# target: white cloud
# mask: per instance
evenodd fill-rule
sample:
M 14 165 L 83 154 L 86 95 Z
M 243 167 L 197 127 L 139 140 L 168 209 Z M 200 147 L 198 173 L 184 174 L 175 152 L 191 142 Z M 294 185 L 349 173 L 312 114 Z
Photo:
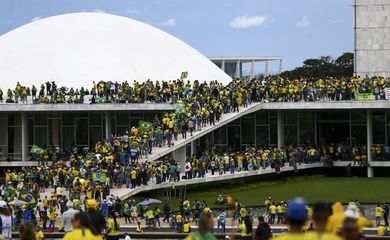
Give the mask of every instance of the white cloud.
M 33 18 L 29 21 L 32 22 L 42 19 L 41 18 L 43 17 L 39 16 L 37 16 Z
M 229 22 L 230 27 L 238 29 L 244 29 L 246 28 L 259 26 L 263 25 L 269 20 L 268 16 L 252 16 L 246 15 L 244 16 L 240 16 L 236 17 L 232 20 Z
M 177 22 L 175 18 L 169 18 L 171 19 L 167 19 L 166 21 L 159 23 L 159 25 L 164 26 L 176 26 L 177 24 Z
M 100 9 L 94 9 L 93 12 L 98 13 L 108 13 L 104 10 Z
M 134 8 L 130 7 L 128 7 L 125 12 L 128 14 L 137 14 L 138 12 L 138 10 Z
M 300 28 L 304 28 L 310 26 L 311 22 L 309 18 L 306 16 L 303 17 L 303 18 L 296 23 L 296 27 Z

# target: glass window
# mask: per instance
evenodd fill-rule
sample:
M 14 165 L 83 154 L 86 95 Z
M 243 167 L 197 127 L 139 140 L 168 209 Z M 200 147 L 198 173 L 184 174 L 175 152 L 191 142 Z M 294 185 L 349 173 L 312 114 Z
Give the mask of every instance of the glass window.
M 128 131 L 128 127 L 122 127 L 118 126 L 116 130 L 116 134 L 119 135 L 123 135 L 126 131 L 127 129 Z
M 285 126 L 284 129 L 284 136 L 285 144 L 292 145 L 294 146 L 297 145 L 297 126 Z
M 277 118 L 276 114 L 272 114 L 270 117 L 270 145 L 277 145 Z
M 127 113 L 116 113 L 116 124 L 119 125 L 123 125 L 128 126 L 129 122 L 129 114 Z
M 299 143 L 302 144 L 314 144 L 315 142 L 315 135 L 314 118 L 314 114 L 310 112 L 303 112 L 299 113 Z
M 103 136 L 102 138 L 102 128 L 100 127 L 90 127 L 90 145 L 92 146 L 98 142 L 98 141 L 102 140 Z
M 143 118 L 144 116 L 142 112 L 132 112 L 131 114 L 130 112 L 130 117 L 133 118 Z
M 32 145 L 35 144 L 34 141 L 34 123 L 33 119 L 28 119 L 27 123 L 28 125 L 28 130 L 27 128 L 28 134 L 28 145 Z
M 143 120 L 142 118 L 131 118 L 130 121 L 130 128 L 132 127 L 136 127 L 140 124 L 138 123 Z
M 6 145 L 7 143 L 7 119 L 3 117 L 1 117 L 0 120 L 0 145 Z
M 73 113 L 63 113 L 62 116 L 62 124 L 65 126 L 73 126 L 74 124 L 74 117 L 75 117 Z
M 102 123 L 102 117 L 100 113 L 93 113 L 89 115 L 89 124 L 92 125 L 99 125 L 99 127 Z
M 63 146 L 69 146 L 74 145 L 74 127 L 62 127 L 62 142 Z
M 60 119 L 49 119 L 49 145 L 54 146 L 60 146 L 61 144 L 61 128 Z
M 45 148 L 47 145 L 47 127 L 35 127 L 34 144 L 40 147 L 41 147 Z
M 45 114 L 34 114 L 35 120 L 35 126 L 46 126 L 47 124 L 47 115 Z
M 262 147 L 268 147 L 269 143 L 269 131 L 268 126 L 257 126 L 256 129 L 256 145 Z
M 255 119 L 253 118 L 242 118 L 242 126 L 241 124 L 242 130 L 242 143 L 245 144 L 255 144 L 255 130 L 254 132 L 255 126 Z
M 88 134 L 88 119 L 77 119 L 76 122 L 76 141 L 77 145 L 88 145 L 88 139 L 89 141 Z
M 351 114 L 351 119 L 352 123 L 361 124 L 366 124 L 367 116 L 367 112 L 365 111 L 352 111 Z
M 214 144 L 226 144 L 226 126 L 226 125 L 219 128 L 214 131 Z
M 383 112 L 373 112 L 372 117 L 373 115 L 373 120 L 372 124 L 373 130 L 373 143 L 376 144 L 385 144 L 386 141 L 385 136 L 385 113 Z
M 320 120 L 342 120 L 349 121 L 349 112 L 339 111 L 336 111 L 332 112 L 317 112 L 317 119 Z
M 9 127 L 8 130 L 8 153 L 13 154 L 20 154 L 21 152 L 21 127 Z
M 256 114 L 256 124 L 268 124 L 269 120 L 269 116 L 268 112 L 260 111 L 259 110 Z
M 296 124 L 297 122 L 297 112 L 285 112 L 285 124 Z
M 367 130 L 366 126 L 352 126 L 351 129 L 352 141 L 352 145 L 363 145 L 367 144 Z
M 236 150 L 240 149 L 241 142 L 240 141 L 240 126 L 228 126 L 228 142 L 229 148 Z
M 20 114 L 8 114 L 8 126 L 21 126 L 21 119 Z

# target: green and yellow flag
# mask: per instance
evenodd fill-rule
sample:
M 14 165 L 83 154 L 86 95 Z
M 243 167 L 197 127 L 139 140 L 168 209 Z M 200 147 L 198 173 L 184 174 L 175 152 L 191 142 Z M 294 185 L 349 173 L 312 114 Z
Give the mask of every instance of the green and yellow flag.
M 175 113 L 178 114 L 185 114 L 186 112 L 185 104 L 183 103 L 177 103 L 175 107 Z
M 153 128 L 153 124 L 149 122 L 145 121 L 140 121 L 139 123 L 139 127 L 143 132 L 151 130 Z
M 188 71 L 184 71 L 186 72 L 182 72 L 181 75 L 180 79 L 182 80 L 188 77 Z
M 18 199 L 27 203 L 28 204 L 32 205 L 34 208 L 37 205 L 38 201 L 38 196 L 34 193 L 30 191 L 26 190 L 21 190 L 19 194 L 19 195 Z
M 107 181 L 107 177 L 105 173 L 95 172 L 93 172 L 92 176 L 93 178 L 93 182 L 105 182 Z

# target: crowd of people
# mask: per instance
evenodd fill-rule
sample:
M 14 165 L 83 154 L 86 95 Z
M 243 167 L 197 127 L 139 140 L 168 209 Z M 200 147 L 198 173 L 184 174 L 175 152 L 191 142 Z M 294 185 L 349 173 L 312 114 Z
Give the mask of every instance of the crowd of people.
M 142 83 L 134 80 L 132 86 L 127 80 L 121 83 L 108 81 L 93 82 L 92 86 L 88 90 L 88 86 L 74 89 L 73 87 L 59 86 L 54 81 L 45 83 L 40 86 L 23 86 L 18 82 L 15 89 L 7 89 L 5 102 L 10 103 L 27 103 L 27 97 L 30 96 L 33 103 L 37 104 L 52 103 L 83 103 L 87 102 L 94 103 L 136 103 L 153 102 L 157 103 L 174 102 L 181 100 L 186 100 L 188 96 L 196 94 L 197 88 L 209 84 L 205 83 L 201 84 L 197 81 L 192 84 L 179 79 L 171 81 L 155 81 L 148 80 Z M 339 79 L 330 77 L 323 79 L 284 79 L 279 76 L 272 76 L 261 79 L 244 80 L 240 81 L 247 95 L 248 100 L 253 101 L 327 101 L 358 100 L 358 93 L 371 93 L 375 100 L 385 99 L 385 88 L 389 87 L 390 79 L 381 77 L 361 77 L 343 78 Z M 4 99 L 2 90 L 0 88 L 0 103 Z

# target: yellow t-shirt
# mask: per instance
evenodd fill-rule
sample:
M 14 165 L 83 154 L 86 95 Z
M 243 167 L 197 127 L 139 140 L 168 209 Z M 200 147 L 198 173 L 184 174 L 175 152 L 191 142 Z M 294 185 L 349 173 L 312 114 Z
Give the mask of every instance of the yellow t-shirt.
M 305 234 L 305 238 L 303 238 L 309 240 L 313 239 L 328 240 L 341 240 L 343 239 L 338 236 L 330 233 L 323 233 L 313 232 L 309 232 Z
M 387 228 L 383 226 L 379 226 L 378 228 L 377 226 L 377 235 L 380 236 L 384 236 L 386 229 Z
M 271 205 L 269 208 L 271 214 L 275 214 L 276 212 L 276 206 L 275 205 Z
M 102 236 L 100 235 L 93 235 L 91 231 L 88 229 L 76 229 L 72 231 L 65 234 L 65 235 L 63 238 L 63 240 L 103 240 Z
M 241 236 L 244 237 L 252 236 L 253 234 L 252 232 L 248 233 L 247 234 L 247 229 L 245 224 L 240 224 L 239 229 L 240 227 L 241 232 Z
M 41 230 L 37 232 L 36 231 L 35 239 L 38 240 L 43 240 L 44 239 L 44 235 L 42 231 Z
M 120 222 L 117 218 L 116 221 L 117 225 L 117 229 L 115 229 L 115 223 L 113 218 L 110 218 L 108 221 L 108 227 L 110 228 L 110 232 L 106 235 L 110 236 L 114 236 L 119 235 L 120 223 Z
M 376 207 L 375 210 L 375 216 L 378 217 L 382 217 L 382 215 L 383 209 L 380 207 Z

